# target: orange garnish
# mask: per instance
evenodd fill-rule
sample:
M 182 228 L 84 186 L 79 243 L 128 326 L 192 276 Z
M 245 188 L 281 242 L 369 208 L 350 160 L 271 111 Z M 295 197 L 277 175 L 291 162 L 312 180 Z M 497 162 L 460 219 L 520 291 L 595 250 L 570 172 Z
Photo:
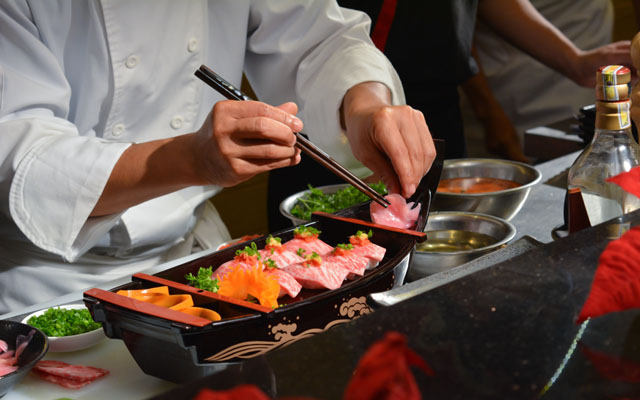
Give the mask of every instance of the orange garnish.
M 216 312 L 212 310 L 204 308 L 198 307 L 186 307 L 179 310 L 178 311 L 186 313 L 190 315 L 207 319 L 211 321 L 217 321 L 221 320 L 221 316 Z
M 156 293 L 161 293 L 169 296 L 168 286 L 160 286 L 146 289 L 130 290 L 118 290 L 116 293 L 123 296 L 132 297 Z
M 218 293 L 222 295 L 242 300 L 246 300 L 249 295 L 257 299 L 261 305 L 274 308 L 278 306 L 277 300 L 280 290 L 280 286 L 275 277 L 264 273 L 262 262 L 254 268 L 246 269 L 237 266 L 226 275 L 222 279 L 219 283 L 219 288 Z

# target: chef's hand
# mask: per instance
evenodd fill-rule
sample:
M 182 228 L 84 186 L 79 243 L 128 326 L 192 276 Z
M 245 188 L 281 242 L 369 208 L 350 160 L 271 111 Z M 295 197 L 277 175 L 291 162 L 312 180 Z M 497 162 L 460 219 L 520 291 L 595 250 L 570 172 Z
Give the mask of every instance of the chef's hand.
M 384 181 L 390 192 L 400 193 L 405 197 L 411 196 L 415 191 L 421 179 L 430 168 L 436 154 L 434 144 L 422 113 L 408 106 L 391 106 L 389 89 L 385 85 L 375 82 L 365 82 L 352 87 L 345 95 L 341 109 L 342 122 L 355 157 L 371 170 L 375 179 Z
M 296 103 L 288 103 L 275 107 L 256 101 L 239 101 L 229 100 L 216 103 L 203 125 L 197 132 L 196 151 L 205 179 L 208 183 L 224 186 L 231 186 L 247 180 L 258 174 L 272 169 L 294 165 L 300 162 L 300 151 L 294 147 L 296 140 L 294 132 L 302 130 L 303 124 L 295 115 L 298 110 Z

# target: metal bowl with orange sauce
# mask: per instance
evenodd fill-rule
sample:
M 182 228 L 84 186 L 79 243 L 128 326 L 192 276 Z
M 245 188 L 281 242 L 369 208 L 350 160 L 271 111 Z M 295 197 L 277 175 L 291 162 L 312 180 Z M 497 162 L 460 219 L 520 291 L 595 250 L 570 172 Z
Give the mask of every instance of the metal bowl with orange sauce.
M 541 173 L 533 166 L 518 162 L 499 159 L 477 158 L 445 160 L 441 178 L 432 207 L 432 211 L 459 211 L 481 213 L 495 216 L 507 220 L 512 219 L 520 210 L 524 204 L 532 187 L 541 180 Z

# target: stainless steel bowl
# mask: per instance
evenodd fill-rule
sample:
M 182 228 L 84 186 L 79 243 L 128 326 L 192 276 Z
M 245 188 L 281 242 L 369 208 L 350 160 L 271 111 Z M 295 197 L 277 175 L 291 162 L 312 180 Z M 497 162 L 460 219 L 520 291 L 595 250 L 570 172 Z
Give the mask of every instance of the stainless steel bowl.
M 497 159 L 471 158 L 469 159 L 459 159 L 445 160 L 442 172 L 441 179 L 474 177 L 506 179 L 519 183 L 521 186 L 515 188 L 492 192 L 474 194 L 464 193 L 445 193 L 437 192 L 430 210 L 437 211 L 457 211 L 474 212 L 496 216 L 508 220 L 512 219 L 519 211 L 524 204 L 531 188 L 541 180 L 541 174 L 535 167 L 519 162 Z
M 413 280 L 447 270 L 495 250 L 506 244 L 515 237 L 516 229 L 512 224 L 498 217 L 478 213 L 458 212 L 435 212 L 430 214 L 425 230 L 428 240 L 417 245 L 408 274 L 408 279 Z
M 291 220 L 292 224 L 295 226 L 308 222 L 307 220 L 303 220 L 298 218 L 291 214 L 291 210 L 295 205 L 300 197 L 311 191 L 309 190 L 305 190 L 296 193 L 289 196 L 280 203 L 279 209 L 281 214 Z M 345 188 L 351 185 L 344 183 L 346 184 L 339 184 L 316 187 L 321 191 L 326 194 L 330 194 L 338 192 L 340 190 Z

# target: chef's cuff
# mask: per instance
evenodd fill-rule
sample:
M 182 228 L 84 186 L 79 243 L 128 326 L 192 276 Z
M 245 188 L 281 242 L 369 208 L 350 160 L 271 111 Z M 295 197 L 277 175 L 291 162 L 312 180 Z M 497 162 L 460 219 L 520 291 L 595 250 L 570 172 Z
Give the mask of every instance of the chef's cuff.
M 97 218 L 89 216 L 100 197 L 114 167 L 122 154 L 131 144 L 111 142 L 95 138 L 69 135 L 44 137 L 36 142 L 22 160 L 16 170 L 11 186 L 9 197 L 9 205 L 12 218 L 21 231 L 38 247 L 61 256 L 71 263 L 92 247 L 117 223 L 119 215 L 111 215 Z

